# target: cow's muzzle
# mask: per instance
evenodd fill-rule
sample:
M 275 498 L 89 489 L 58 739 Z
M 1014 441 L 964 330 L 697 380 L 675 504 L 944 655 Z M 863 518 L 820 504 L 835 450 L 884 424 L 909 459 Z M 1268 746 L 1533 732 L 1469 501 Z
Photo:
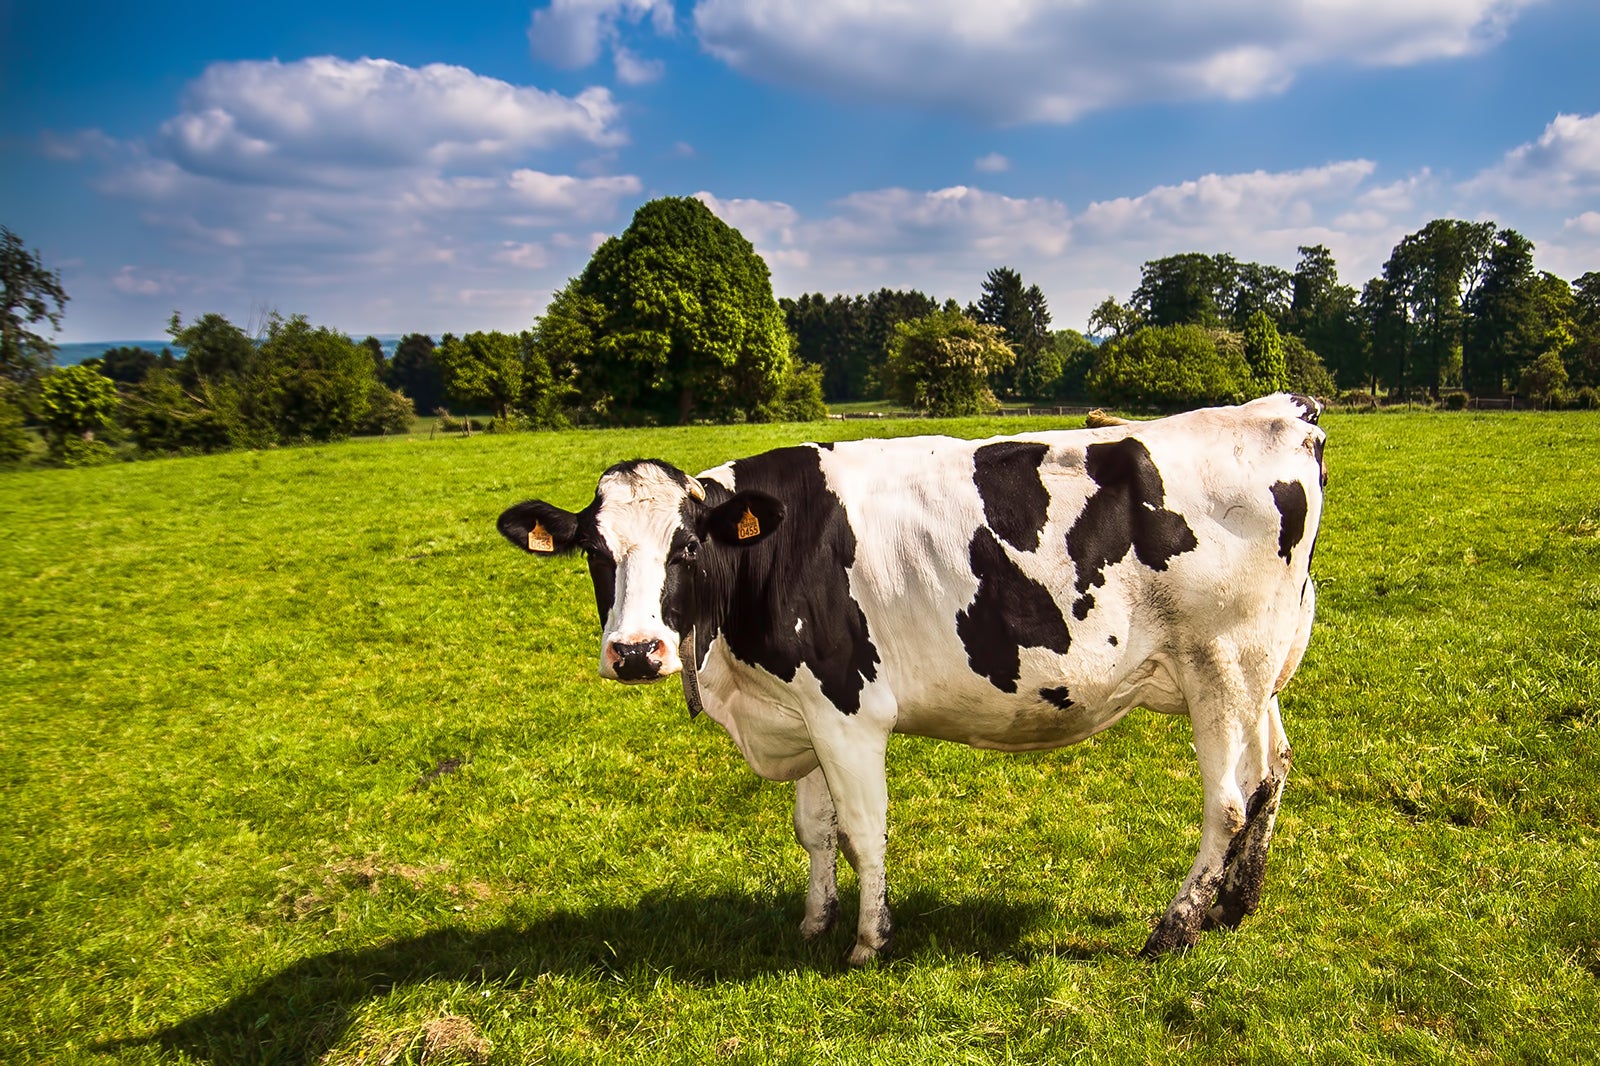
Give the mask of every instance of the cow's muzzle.
M 677 657 L 661 639 L 646 638 L 634 642 L 614 641 L 607 643 L 604 652 L 605 674 L 617 680 L 629 683 L 643 683 L 655 681 L 677 672 L 679 668 Z

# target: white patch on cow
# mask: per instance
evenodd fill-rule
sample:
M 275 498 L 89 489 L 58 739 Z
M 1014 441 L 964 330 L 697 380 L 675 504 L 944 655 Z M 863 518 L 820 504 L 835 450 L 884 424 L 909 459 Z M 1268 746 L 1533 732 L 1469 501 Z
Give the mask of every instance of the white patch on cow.
M 600 480 L 597 490 L 601 505 L 596 516 L 596 529 L 616 563 L 616 589 L 603 636 L 601 660 L 601 676 L 615 677 L 606 648 L 615 643 L 662 642 L 660 676 L 669 676 L 682 670 L 678 647 L 683 636 L 668 629 L 661 616 L 661 603 L 672 536 L 680 524 L 680 509 L 686 490 L 658 466 L 643 464 L 628 471 L 609 474 Z

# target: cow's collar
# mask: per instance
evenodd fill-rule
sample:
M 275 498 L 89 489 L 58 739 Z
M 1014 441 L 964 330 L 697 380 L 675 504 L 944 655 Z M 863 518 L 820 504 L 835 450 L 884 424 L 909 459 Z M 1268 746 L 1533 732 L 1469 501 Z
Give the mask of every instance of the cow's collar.
M 680 645 L 680 658 L 682 662 L 681 674 L 684 693 L 691 721 L 704 710 L 703 706 L 698 675 L 696 628 L 692 622 L 688 634 Z

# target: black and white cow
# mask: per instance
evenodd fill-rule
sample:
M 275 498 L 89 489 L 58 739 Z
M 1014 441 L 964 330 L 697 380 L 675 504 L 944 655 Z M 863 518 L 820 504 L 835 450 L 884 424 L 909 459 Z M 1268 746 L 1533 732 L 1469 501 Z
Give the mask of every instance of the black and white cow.
M 650 682 L 682 672 L 687 699 L 727 731 L 756 774 L 796 782 L 795 830 L 811 862 L 802 934 L 817 936 L 837 917 L 836 856 L 840 847 L 859 876 L 861 903 L 852 963 L 864 964 L 889 948 L 891 933 L 884 869 L 887 821 L 886 744 L 897 731 L 1016 752 L 1084 741 L 1138 706 L 1190 717 L 1205 797 L 1201 842 L 1190 872 L 1145 945 L 1147 955 L 1192 946 L 1204 927 L 1236 925 L 1258 902 L 1274 819 L 1291 756 L 1276 698 L 1299 664 L 1309 637 L 1315 599 L 1308 568 L 1322 507 L 1324 435 L 1316 402 L 1279 393 L 1237 407 L 1200 410 L 1155 421 L 973 441 L 930 436 L 790 447 L 731 462 L 693 477 L 655 459 L 620 463 L 602 474 L 592 502 L 576 515 L 539 500 L 517 504 L 500 515 L 499 530 L 531 553 L 585 552 L 603 628 L 599 674 L 624 682 Z

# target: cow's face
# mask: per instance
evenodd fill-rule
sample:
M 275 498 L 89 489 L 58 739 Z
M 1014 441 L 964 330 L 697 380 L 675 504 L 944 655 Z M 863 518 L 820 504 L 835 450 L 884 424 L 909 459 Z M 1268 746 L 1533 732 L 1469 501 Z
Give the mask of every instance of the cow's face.
M 716 552 L 750 546 L 771 535 L 783 518 L 783 507 L 777 500 L 759 493 L 729 494 L 719 486 L 712 488 L 718 499 L 708 502 L 705 486 L 670 465 L 656 460 L 637 460 L 615 465 L 601 477 L 592 503 L 576 515 L 541 501 L 526 501 L 503 512 L 497 526 L 506 538 L 531 554 L 546 555 L 581 549 L 587 557 L 602 629 L 599 675 L 628 683 L 650 682 L 678 673 L 683 667 L 680 648 L 691 627 L 708 567 L 717 566 Z

